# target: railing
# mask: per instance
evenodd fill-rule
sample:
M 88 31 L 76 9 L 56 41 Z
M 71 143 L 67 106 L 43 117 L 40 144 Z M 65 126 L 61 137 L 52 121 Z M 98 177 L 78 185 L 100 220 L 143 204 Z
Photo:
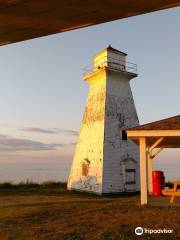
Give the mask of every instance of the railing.
M 127 62 L 118 59 L 108 58 L 107 60 L 107 57 L 103 57 L 91 64 L 83 68 L 83 76 L 93 73 L 100 70 L 101 69 L 107 67 L 105 68 L 111 69 L 118 70 L 116 71 L 128 72 L 136 74 L 137 72 L 137 65 L 133 63 L 129 62 L 125 61 Z

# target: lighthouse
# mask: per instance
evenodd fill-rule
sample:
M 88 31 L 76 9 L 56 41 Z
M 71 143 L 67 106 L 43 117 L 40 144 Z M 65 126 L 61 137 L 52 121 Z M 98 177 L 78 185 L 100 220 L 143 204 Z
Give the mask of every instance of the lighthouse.
M 124 129 L 130 128 L 139 125 L 137 114 L 130 85 L 130 80 L 137 77 L 137 69 L 136 65 L 126 61 L 127 54 L 109 46 L 101 51 L 93 57 L 93 63 L 89 67 L 85 69 L 83 80 L 89 84 L 89 91 L 78 139 L 68 180 L 68 190 L 77 190 L 95 193 L 100 195 L 112 193 L 133 192 L 139 191 L 139 156 L 138 147 L 132 142 L 128 141 L 124 136 Z

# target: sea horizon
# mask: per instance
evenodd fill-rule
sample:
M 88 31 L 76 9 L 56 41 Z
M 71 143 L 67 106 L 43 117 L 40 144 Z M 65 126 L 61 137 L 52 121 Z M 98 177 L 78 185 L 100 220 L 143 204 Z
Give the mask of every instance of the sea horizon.
M 39 183 L 47 181 L 52 181 L 67 182 L 71 164 L 66 164 L 62 165 L 58 164 L 39 164 L 33 165 L 28 163 L 24 164 L 20 163 L 13 164 L 7 163 L 0 163 L 0 182 L 9 182 L 16 183 L 30 181 Z M 178 164 L 175 164 L 171 165 L 167 163 L 162 164 L 162 163 L 158 164 L 154 164 L 153 169 L 154 170 L 159 170 L 164 172 L 166 181 L 172 181 L 176 179 L 179 179 L 179 175 L 180 171 Z

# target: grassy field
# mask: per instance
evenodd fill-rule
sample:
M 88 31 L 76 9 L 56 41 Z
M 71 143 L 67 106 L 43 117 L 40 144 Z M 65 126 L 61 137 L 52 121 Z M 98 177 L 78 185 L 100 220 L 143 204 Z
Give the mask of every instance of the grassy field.
M 41 185 L 31 183 L 13 186 L 10 184 L 0 184 L 0 240 L 78 240 L 104 240 L 159 239 L 180 239 L 180 208 L 172 207 L 164 207 L 162 208 L 149 206 L 147 207 L 140 207 L 139 200 L 139 196 L 102 197 L 66 191 L 65 184 L 51 183 Z M 134 229 L 138 226 L 155 229 L 164 228 L 173 229 L 175 233 L 162 235 L 154 234 L 147 234 L 139 237 L 134 234 Z

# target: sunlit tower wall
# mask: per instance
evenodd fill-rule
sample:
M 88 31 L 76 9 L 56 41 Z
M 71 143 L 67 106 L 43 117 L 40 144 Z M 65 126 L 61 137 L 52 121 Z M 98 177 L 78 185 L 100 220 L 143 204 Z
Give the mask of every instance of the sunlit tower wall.
M 89 92 L 80 130 L 79 137 L 76 148 L 68 181 L 68 189 L 91 192 L 99 194 L 129 192 L 139 191 L 139 157 L 138 148 L 134 143 L 123 138 L 123 129 L 130 128 L 139 125 L 138 117 L 136 111 L 129 81 L 137 76 L 137 69 L 136 65 L 126 61 L 127 54 L 113 48 L 110 46 L 94 56 L 93 60 L 93 64 L 85 69 L 84 80 L 89 83 Z

